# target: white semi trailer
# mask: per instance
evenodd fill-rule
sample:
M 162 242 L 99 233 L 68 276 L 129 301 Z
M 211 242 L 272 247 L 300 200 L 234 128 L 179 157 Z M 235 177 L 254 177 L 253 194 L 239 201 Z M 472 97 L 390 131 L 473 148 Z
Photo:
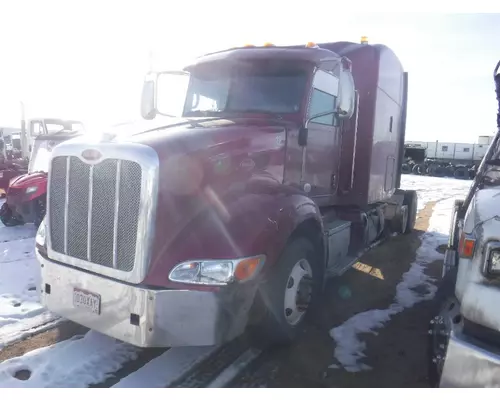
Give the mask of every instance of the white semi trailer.
M 417 141 L 409 141 L 405 142 L 405 162 L 402 166 L 402 172 L 407 174 L 409 173 L 442 177 L 447 176 L 454 177 L 458 179 L 469 179 L 474 178 L 476 170 L 487 151 L 489 145 L 493 139 L 493 136 L 479 136 L 476 143 L 458 143 L 434 141 L 429 142 Z

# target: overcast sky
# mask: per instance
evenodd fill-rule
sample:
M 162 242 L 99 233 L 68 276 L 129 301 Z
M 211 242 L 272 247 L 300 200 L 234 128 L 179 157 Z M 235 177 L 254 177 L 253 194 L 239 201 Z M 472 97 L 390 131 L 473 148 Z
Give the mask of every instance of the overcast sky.
M 407 139 L 474 142 L 478 135 L 492 134 L 495 129 L 495 102 L 491 72 L 500 56 L 500 14 L 341 14 L 332 1 L 329 11 L 320 1 L 309 0 L 301 6 L 278 7 L 279 1 L 257 6 L 257 2 L 231 2 L 231 8 L 223 2 L 215 0 L 198 4 L 191 2 L 183 6 L 174 2 L 128 2 L 126 7 L 116 2 L 42 2 L 36 3 L 10 2 L 0 8 L 0 126 L 20 125 L 19 100 L 25 101 L 27 116 L 56 116 L 85 119 L 100 124 L 107 124 L 139 117 L 139 105 L 142 80 L 148 66 L 148 52 L 153 50 L 155 66 L 160 67 L 180 66 L 191 58 L 206 52 L 249 43 L 260 44 L 269 40 L 277 45 L 344 40 L 357 41 L 366 34 L 370 42 L 386 44 L 396 52 L 409 74 L 410 79 Z

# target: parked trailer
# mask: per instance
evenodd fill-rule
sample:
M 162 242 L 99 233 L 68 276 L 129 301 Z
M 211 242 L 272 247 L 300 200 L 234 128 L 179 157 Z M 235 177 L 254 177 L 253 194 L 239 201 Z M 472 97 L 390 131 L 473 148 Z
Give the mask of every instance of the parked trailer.
M 486 152 L 492 137 L 488 136 L 479 136 L 477 144 L 437 142 L 421 142 L 409 141 L 405 143 L 405 161 L 402 165 L 402 173 L 409 174 L 426 175 L 442 177 L 446 176 L 461 179 L 469 179 L 474 178 L 477 169 Z
M 235 48 L 202 56 L 180 72 L 149 73 L 143 86 L 142 110 L 145 126 L 124 125 L 92 141 L 84 137 L 65 142 L 54 148 L 49 174 L 47 214 L 37 233 L 36 254 L 42 266 L 41 301 L 50 311 L 115 338 L 143 347 L 209 345 L 230 341 L 249 327 L 250 331 L 271 341 L 287 343 L 297 336 L 323 288 L 326 277 L 340 275 L 384 235 L 410 232 L 414 226 L 417 208 L 416 192 L 399 189 L 405 130 L 407 95 L 407 75 L 395 54 L 387 46 L 338 42 L 286 47 L 272 46 Z M 161 120 L 162 114 L 179 115 Z

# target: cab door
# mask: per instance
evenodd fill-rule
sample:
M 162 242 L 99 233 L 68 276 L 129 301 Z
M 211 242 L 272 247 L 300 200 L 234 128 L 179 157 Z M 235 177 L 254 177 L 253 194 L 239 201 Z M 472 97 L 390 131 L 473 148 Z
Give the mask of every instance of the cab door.
M 303 182 L 311 185 L 310 195 L 321 205 L 323 199 L 327 204 L 336 192 L 338 181 L 338 171 L 340 151 L 340 133 L 338 120 L 336 112 L 339 84 L 339 78 L 335 76 L 333 71 L 326 71 L 318 69 L 314 76 L 307 116 L 308 119 L 316 115 L 330 112 L 330 114 L 312 119 L 308 125 L 308 132 L 304 170 Z

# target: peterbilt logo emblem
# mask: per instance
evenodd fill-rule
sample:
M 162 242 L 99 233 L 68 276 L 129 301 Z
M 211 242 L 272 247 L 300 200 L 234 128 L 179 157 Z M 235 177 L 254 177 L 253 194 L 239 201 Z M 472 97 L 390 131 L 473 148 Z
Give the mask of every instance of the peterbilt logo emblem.
M 94 161 L 99 159 L 103 156 L 101 154 L 98 150 L 92 149 L 85 149 L 81 154 L 84 159 L 88 161 Z

